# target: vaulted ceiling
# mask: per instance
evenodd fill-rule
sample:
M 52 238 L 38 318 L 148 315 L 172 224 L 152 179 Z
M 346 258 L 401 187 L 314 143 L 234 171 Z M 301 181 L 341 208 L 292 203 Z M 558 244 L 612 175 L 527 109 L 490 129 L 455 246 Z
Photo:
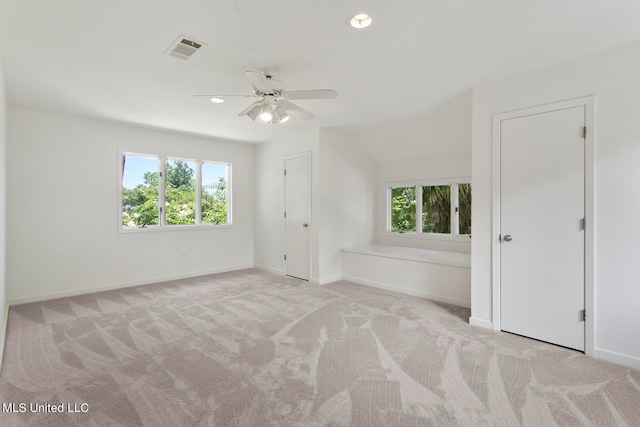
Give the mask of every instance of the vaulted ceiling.
M 427 115 L 435 108 L 480 82 L 592 53 L 640 39 L 640 2 L 636 0 L 348 0 L 113 0 L 105 1 L 69 0 L 0 0 L 0 51 L 9 105 L 124 122 L 246 142 L 261 142 L 306 129 L 321 127 L 344 127 L 352 131 Z M 194 93 L 251 94 L 250 84 L 243 73 L 248 70 L 258 71 L 269 67 L 288 89 L 334 89 L 340 94 L 337 99 L 295 101 L 298 105 L 316 114 L 312 121 L 291 120 L 285 124 L 271 125 L 237 116 L 253 100 L 235 97 L 222 104 L 213 104 L 206 98 L 193 98 Z M 167 49 L 180 34 L 206 44 L 187 61 L 164 55 Z M 372 15 L 375 23 L 363 30 L 354 30 L 346 24 L 347 16 L 362 9 Z

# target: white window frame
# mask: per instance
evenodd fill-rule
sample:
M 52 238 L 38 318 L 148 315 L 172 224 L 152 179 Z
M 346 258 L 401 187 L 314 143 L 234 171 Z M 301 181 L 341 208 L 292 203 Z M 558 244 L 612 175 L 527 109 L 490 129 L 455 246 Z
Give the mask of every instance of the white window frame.
M 232 218 L 232 163 L 225 161 L 203 160 L 180 156 L 160 154 L 151 154 L 147 152 L 125 150 L 119 149 L 118 154 L 118 181 L 117 208 L 118 232 L 122 233 L 156 231 L 181 230 L 225 228 L 233 227 Z M 123 207 L 122 203 L 123 189 L 123 156 L 136 156 L 159 159 L 157 169 L 159 174 L 158 187 L 158 224 L 141 227 L 123 226 L 122 221 L 122 215 Z M 166 224 L 166 163 L 169 159 L 195 163 L 195 200 L 194 204 L 195 224 Z M 201 192 L 202 182 L 202 164 L 226 165 L 227 217 L 226 224 L 203 223 L 201 213 L 202 196 Z
M 471 184 L 471 177 L 454 177 L 456 178 L 436 179 L 429 179 L 413 181 L 391 182 L 385 184 L 386 202 L 385 201 L 386 218 L 385 233 L 389 236 L 405 238 L 413 238 L 433 240 L 466 241 L 470 241 L 471 234 L 459 234 L 459 184 Z M 451 233 L 426 233 L 422 232 L 422 187 L 429 186 L 451 186 L 451 210 L 450 214 L 451 222 Z M 404 232 L 392 231 L 391 198 L 392 188 L 401 188 L 403 187 L 415 187 L 415 193 L 416 206 L 415 225 L 416 231 L 408 232 Z

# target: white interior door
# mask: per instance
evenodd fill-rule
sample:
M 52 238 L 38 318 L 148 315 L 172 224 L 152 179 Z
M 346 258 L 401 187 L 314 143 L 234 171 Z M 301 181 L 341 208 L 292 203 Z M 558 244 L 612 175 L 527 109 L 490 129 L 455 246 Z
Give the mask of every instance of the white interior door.
M 306 280 L 310 278 L 310 156 L 308 155 L 285 159 L 285 274 Z
M 581 315 L 584 306 L 584 232 L 583 228 L 585 187 L 585 144 L 583 133 L 585 122 L 585 107 L 579 106 L 500 121 L 500 324 L 502 330 L 584 351 L 584 322 Z

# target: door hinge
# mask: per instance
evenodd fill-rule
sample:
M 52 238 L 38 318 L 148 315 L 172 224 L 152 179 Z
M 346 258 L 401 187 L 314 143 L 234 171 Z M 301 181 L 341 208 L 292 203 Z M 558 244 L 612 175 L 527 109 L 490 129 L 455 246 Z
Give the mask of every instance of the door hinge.
M 583 128 L 582 137 L 585 138 L 587 137 L 587 128 L 585 125 Z
M 288 175 L 287 174 L 286 168 L 284 171 L 284 176 Z
M 286 216 L 286 212 L 284 212 L 284 217 L 286 220 L 287 214 Z
M 286 261 L 286 253 L 284 256 L 284 261 Z
M 586 228 L 586 218 L 583 218 L 580 220 L 580 224 L 581 230 L 585 230 Z
M 582 309 L 584 310 L 581 310 L 581 317 L 582 321 L 586 321 L 586 310 Z

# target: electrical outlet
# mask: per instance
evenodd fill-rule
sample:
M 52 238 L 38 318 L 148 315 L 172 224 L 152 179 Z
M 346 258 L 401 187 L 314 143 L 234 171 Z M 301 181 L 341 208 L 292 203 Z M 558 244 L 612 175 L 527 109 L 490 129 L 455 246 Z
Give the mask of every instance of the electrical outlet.
M 186 251 L 182 251 L 181 253 L 181 257 L 182 259 L 186 259 L 187 257 L 187 253 Z

